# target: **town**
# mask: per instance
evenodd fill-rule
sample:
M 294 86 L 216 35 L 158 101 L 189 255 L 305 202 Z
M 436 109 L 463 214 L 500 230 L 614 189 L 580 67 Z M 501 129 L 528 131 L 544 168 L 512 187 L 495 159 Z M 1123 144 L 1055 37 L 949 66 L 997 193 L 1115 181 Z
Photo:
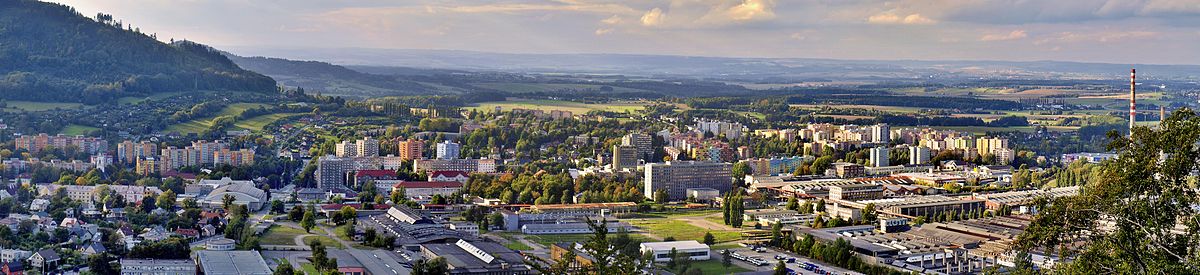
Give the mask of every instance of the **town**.
M 631 271 L 685 274 L 724 274 L 774 270 L 777 264 L 795 272 L 853 274 L 937 273 L 959 274 L 1008 269 L 1020 261 L 1009 246 L 1036 214 L 1035 199 L 1076 195 L 1080 188 L 1070 175 L 1116 156 L 1103 153 L 1045 156 L 1011 147 L 1006 138 L 928 127 L 815 123 L 780 129 L 754 129 L 739 122 L 665 115 L 624 122 L 559 110 L 460 110 L 460 118 L 450 119 L 414 109 L 422 124 L 447 124 L 428 131 L 334 120 L 315 114 L 298 115 L 276 123 L 273 137 L 232 131 L 215 140 L 194 139 L 175 134 L 134 136 L 112 141 L 97 137 L 17 133 L 6 153 L 4 174 L 11 178 L 0 193 L 3 270 L 6 274 L 49 274 L 112 269 L 123 274 L 267 274 L 291 270 L 353 274 L 546 274 L 543 264 L 568 269 L 598 263 L 593 250 L 583 249 L 607 234 L 615 251 L 638 261 Z M 1053 254 L 1034 253 L 1032 263 L 1050 268 L 1060 260 Z

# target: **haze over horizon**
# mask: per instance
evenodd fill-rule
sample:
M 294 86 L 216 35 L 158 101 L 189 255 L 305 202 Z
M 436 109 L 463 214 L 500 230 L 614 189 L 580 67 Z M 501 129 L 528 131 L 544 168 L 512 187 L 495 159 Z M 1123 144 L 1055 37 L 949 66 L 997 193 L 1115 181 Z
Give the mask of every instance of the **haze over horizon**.
M 1018 0 L 934 1 L 835 1 L 711 0 L 636 1 L 614 0 L 502 1 L 442 1 L 434 3 L 361 0 L 332 2 L 310 0 L 292 1 L 187 1 L 117 0 L 108 1 L 52 0 L 73 7 L 89 17 L 101 11 L 164 40 L 187 39 L 226 49 L 243 49 L 234 53 L 288 57 L 270 53 L 269 49 L 330 49 L 353 48 L 458 50 L 503 53 L 599 53 L 734 57 L 813 58 L 868 60 L 927 60 L 1066 61 L 1132 64 L 1200 64 L 1200 30 L 1200 1 L 1174 0 L 1113 1 L 1109 0 L 1023 1 Z

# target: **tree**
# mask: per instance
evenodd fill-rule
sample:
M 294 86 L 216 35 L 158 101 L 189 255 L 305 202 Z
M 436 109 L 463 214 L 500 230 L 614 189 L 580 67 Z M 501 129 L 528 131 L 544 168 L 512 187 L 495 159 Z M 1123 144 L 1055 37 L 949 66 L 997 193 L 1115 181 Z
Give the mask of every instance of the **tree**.
M 786 205 L 786 209 L 795 211 L 799 209 L 800 206 L 796 197 L 790 197 L 788 202 Z
M 285 206 L 283 202 L 278 200 L 272 200 L 271 203 L 270 212 L 273 214 L 281 214 L 285 212 Z
M 167 210 L 173 209 L 175 204 L 176 199 L 176 195 L 173 190 L 169 190 L 164 191 L 157 197 L 156 202 L 156 207 Z
M 222 208 L 228 211 L 229 210 L 231 205 L 235 202 L 235 197 L 229 194 L 227 194 L 222 197 Z
M 304 208 L 299 205 L 295 205 L 288 213 L 288 219 L 294 222 L 298 222 L 303 218 L 304 214 Z
M 302 220 L 300 222 L 301 227 L 305 228 L 306 233 L 311 233 L 311 229 L 316 226 L 315 225 L 315 215 L 314 213 L 310 211 L 306 211 L 303 216 Z
M 826 211 L 826 207 L 824 199 L 820 199 L 814 207 L 816 212 L 824 212 Z
M 777 222 L 772 225 L 771 245 L 775 246 L 779 246 L 781 244 L 783 236 L 782 235 L 782 223 L 778 222 Z
M 440 257 L 437 257 L 432 259 L 425 259 L 419 260 L 413 265 L 411 275 L 438 275 L 449 274 L 448 266 L 444 258 Z
M 861 211 L 862 219 L 867 222 L 874 222 L 877 220 L 878 216 L 877 212 L 875 208 L 877 206 L 873 203 L 867 203 Z
M 672 247 L 668 254 L 667 255 L 669 259 L 666 265 L 668 269 L 675 269 L 679 263 L 679 256 L 678 252 L 676 248 Z
M 1085 274 L 1187 274 L 1200 272 L 1200 222 L 1200 212 L 1194 206 L 1200 204 L 1200 193 L 1194 188 L 1192 171 L 1200 170 L 1200 149 L 1195 142 L 1200 139 L 1200 116 L 1185 107 L 1176 111 L 1155 128 L 1135 127 L 1130 137 L 1123 137 L 1115 131 L 1109 131 L 1109 150 L 1120 152 L 1117 158 L 1105 162 L 1091 179 L 1085 182 L 1078 195 L 1037 201 L 1039 212 L 1027 228 L 1017 239 L 1017 249 L 1021 251 L 1042 248 L 1075 260 L 1056 265 L 1057 273 Z M 1175 231 L 1176 226 L 1181 226 L 1182 231 Z
M 273 273 L 273 275 L 296 275 L 302 273 L 298 273 L 286 259 L 279 259 L 279 264 Z
M 712 235 L 711 232 L 706 232 L 703 238 L 703 243 L 710 246 L 714 244 L 715 244 L 715 236 Z
M 110 257 L 105 253 L 101 253 L 97 254 L 93 254 L 87 258 L 87 264 L 91 271 L 95 274 L 119 274 L 121 273 L 119 269 L 112 266 Z
M 781 260 L 779 261 L 778 261 L 776 266 L 775 266 L 773 274 L 776 275 L 786 275 L 788 274 L 786 264 Z
M 659 189 L 654 192 L 654 202 L 660 204 L 664 204 L 668 202 L 669 198 L 665 190 L 663 189 Z

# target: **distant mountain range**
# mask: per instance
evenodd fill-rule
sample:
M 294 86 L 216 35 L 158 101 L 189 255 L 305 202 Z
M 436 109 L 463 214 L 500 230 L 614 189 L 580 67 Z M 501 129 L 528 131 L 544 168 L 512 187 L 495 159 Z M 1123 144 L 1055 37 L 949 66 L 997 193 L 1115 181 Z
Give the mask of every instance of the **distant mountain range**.
M 430 86 L 391 75 L 367 73 L 349 69 L 345 67 L 317 61 L 301 61 L 263 57 L 243 57 L 226 53 L 227 57 L 241 67 L 270 76 L 285 86 L 298 87 L 319 91 L 326 94 L 351 96 L 356 97 L 370 97 L 408 95 L 429 94 L 435 93 L 437 89 Z
M 275 81 L 268 77 L 239 67 L 217 51 L 207 46 L 187 41 L 163 43 L 148 35 L 112 20 L 110 16 L 99 14 L 93 19 L 83 16 L 68 6 L 31 0 L 5 0 L 0 2 L 0 99 L 94 103 L 112 102 L 121 97 L 167 92 L 203 90 L 275 91 Z
M 741 58 L 619 54 L 518 54 L 447 50 L 407 50 L 351 48 L 339 49 L 286 48 L 282 49 L 230 47 L 233 52 L 307 60 L 320 60 L 353 68 L 357 66 L 431 68 L 440 69 L 534 73 L 568 73 L 611 74 L 658 77 L 678 77 L 683 76 L 757 82 L 792 82 L 822 80 L 851 81 L 907 80 L 926 80 L 932 78 L 970 78 L 991 77 L 1001 79 L 1021 78 L 1036 79 L 1106 79 L 1127 77 L 1129 68 L 1136 65 L 1147 77 L 1170 78 L 1193 78 L 1200 74 L 1200 65 L 1161 65 L 1089 63 L 1053 61 L 986 61 L 850 60 L 801 58 Z

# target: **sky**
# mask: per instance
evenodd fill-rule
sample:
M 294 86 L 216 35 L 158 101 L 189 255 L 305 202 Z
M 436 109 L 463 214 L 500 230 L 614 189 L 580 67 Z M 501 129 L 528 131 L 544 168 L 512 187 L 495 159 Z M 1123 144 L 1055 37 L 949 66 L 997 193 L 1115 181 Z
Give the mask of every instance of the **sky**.
M 327 48 L 428 49 L 520 53 L 614 53 L 738 57 L 759 57 L 897 60 L 994 60 L 1017 61 L 1049 60 L 1141 64 L 1200 64 L 1200 0 L 703 0 L 519 0 L 513 1 L 447 0 L 414 1 L 402 0 L 51 0 L 72 6 L 87 16 L 101 11 L 162 39 L 187 39 L 219 47 L 246 49 Z

